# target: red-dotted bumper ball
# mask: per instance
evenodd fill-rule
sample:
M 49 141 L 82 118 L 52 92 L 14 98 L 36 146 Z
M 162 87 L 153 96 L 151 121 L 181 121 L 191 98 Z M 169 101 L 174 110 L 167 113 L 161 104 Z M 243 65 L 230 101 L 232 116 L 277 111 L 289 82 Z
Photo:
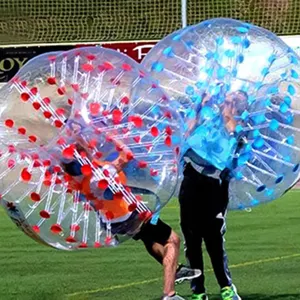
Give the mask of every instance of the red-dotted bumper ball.
M 181 125 L 179 116 L 171 107 L 168 99 L 161 89 L 156 86 L 151 79 L 136 62 L 118 52 L 98 47 L 89 47 L 66 52 L 45 54 L 27 63 L 13 79 L 0 90 L 1 155 L 0 160 L 1 202 L 12 219 L 27 234 L 33 238 L 56 248 L 71 250 L 90 247 L 113 246 L 135 235 L 139 230 L 143 223 L 147 221 L 166 204 L 173 194 L 177 184 L 178 174 L 178 158 L 181 145 Z

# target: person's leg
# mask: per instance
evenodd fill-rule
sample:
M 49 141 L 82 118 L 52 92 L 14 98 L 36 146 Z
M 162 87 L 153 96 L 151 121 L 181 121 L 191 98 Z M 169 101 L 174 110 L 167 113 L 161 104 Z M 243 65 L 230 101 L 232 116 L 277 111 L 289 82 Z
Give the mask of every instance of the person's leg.
M 231 275 L 229 270 L 227 257 L 225 249 L 225 243 L 224 236 L 226 229 L 225 217 L 221 212 L 217 217 L 215 221 L 210 226 L 211 230 L 205 237 L 206 247 L 210 257 L 216 278 L 221 289 L 221 295 L 222 299 L 231 300 L 238 300 L 242 299 L 238 295 L 236 287 L 232 283 Z
M 207 251 L 210 257 L 216 278 L 221 288 L 228 286 L 231 286 L 231 275 L 229 271 L 227 256 L 225 249 L 225 241 L 224 236 L 226 232 L 226 211 L 228 203 L 228 182 L 224 180 L 221 183 L 219 179 L 217 179 L 206 177 L 206 185 L 209 186 L 214 207 L 210 208 L 210 213 L 206 221 L 207 223 L 205 227 L 204 238 L 205 243 Z
M 159 219 L 156 225 L 153 225 L 150 223 L 145 224 L 137 237 L 142 240 L 148 253 L 158 262 L 163 265 L 164 273 L 164 295 L 169 296 L 175 295 L 175 282 L 176 272 L 178 264 L 178 260 L 180 245 L 180 238 L 167 224 L 163 222 Z
M 178 235 L 173 231 L 172 232 L 167 242 L 164 246 L 164 256 L 163 260 L 164 274 L 164 295 L 166 295 L 171 296 L 175 294 L 175 284 L 176 272 L 178 264 L 178 260 L 180 247 L 180 239 Z
M 185 240 L 185 253 L 187 261 L 191 269 L 196 269 L 201 271 L 201 275 L 191 280 L 191 288 L 194 294 L 200 294 L 205 293 L 205 286 L 204 265 L 202 249 L 202 240 L 201 236 L 195 236 L 191 233 L 193 232 L 188 231 L 184 224 L 181 224 L 182 232 L 184 236 Z
M 164 252 L 164 246 L 162 245 L 149 240 L 150 241 L 144 240 L 144 245 L 149 255 L 153 257 L 158 263 L 162 265 L 163 264 Z
M 226 229 L 225 217 L 221 211 L 215 219 L 210 222 L 207 227 L 208 229 L 205 234 L 204 239 L 206 246 L 207 251 L 210 257 L 216 278 L 221 289 L 232 285 L 231 275 L 229 270 L 227 256 L 225 249 L 225 243 L 224 236 Z
M 204 267 L 202 251 L 202 240 L 201 227 L 199 224 L 199 220 L 202 216 L 199 216 L 200 211 L 198 209 L 198 205 L 196 204 L 197 198 L 199 198 L 198 194 L 199 190 L 195 178 L 195 172 L 197 173 L 189 164 L 184 171 L 184 179 L 181 185 L 179 194 L 181 229 L 184 236 L 185 242 L 185 254 L 190 267 L 193 269 L 197 269 L 201 271 L 201 275 L 191 281 L 191 287 L 195 294 L 200 294 L 205 293 L 204 280 Z

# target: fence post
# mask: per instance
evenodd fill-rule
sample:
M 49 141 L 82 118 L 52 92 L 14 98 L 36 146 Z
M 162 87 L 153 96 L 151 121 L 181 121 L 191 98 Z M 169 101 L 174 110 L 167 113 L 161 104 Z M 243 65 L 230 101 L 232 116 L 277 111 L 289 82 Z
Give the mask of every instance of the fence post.
M 189 0 L 181 0 L 181 14 L 182 28 L 185 28 L 187 25 L 187 1 Z

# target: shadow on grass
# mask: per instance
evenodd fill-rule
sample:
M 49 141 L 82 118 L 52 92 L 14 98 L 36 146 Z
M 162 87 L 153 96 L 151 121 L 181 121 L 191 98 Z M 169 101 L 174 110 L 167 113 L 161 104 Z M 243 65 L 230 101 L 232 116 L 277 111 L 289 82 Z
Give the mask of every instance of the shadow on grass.
M 300 294 L 291 294 L 273 295 L 254 294 L 250 294 L 252 295 L 240 295 L 242 299 L 243 300 L 299 300 L 300 298 Z M 220 295 L 210 295 L 209 298 L 211 300 L 218 300 L 220 299 Z M 183 296 L 184 299 L 189 300 L 191 299 L 191 297 L 185 296 Z
M 299 300 L 300 298 L 300 294 L 292 294 L 272 295 L 252 294 L 250 295 L 240 295 L 242 299 L 243 300 Z M 85 298 L 80 298 L 80 300 L 93 299 L 101 299 L 101 298 L 100 294 L 95 294 Z M 220 295 L 209 295 L 209 300 L 220 300 Z M 183 294 L 179 295 L 184 299 L 187 300 L 191 300 L 192 298 L 190 294 Z M 155 297 L 152 298 L 147 300 L 159 300 L 159 298 Z
M 300 298 L 300 294 L 291 294 L 273 295 L 266 295 L 258 294 L 254 294 L 252 295 L 241 295 L 242 299 L 245 300 L 299 300 Z
M 291 294 L 273 295 L 253 294 L 249 295 L 240 295 L 242 299 L 243 300 L 299 300 L 300 298 L 300 294 Z M 212 300 L 218 300 L 220 299 L 220 295 L 209 295 L 209 299 Z M 185 295 L 181 294 L 180 296 L 187 300 L 191 300 L 192 299 L 191 295 Z M 159 300 L 156 298 L 154 298 L 150 300 Z

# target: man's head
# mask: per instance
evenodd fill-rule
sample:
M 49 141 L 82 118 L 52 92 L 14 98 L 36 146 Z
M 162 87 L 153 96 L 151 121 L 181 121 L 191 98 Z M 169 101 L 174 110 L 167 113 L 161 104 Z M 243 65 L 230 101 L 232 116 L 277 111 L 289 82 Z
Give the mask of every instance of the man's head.
M 240 116 L 246 109 L 247 111 L 248 103 L 248 94 L 242 91 L 236 91 L 234 92 L 228 93 L 225 98 L 224 106 L 224 110 L 228 111 L 229 114 L 229 112 L 234 116 Z

